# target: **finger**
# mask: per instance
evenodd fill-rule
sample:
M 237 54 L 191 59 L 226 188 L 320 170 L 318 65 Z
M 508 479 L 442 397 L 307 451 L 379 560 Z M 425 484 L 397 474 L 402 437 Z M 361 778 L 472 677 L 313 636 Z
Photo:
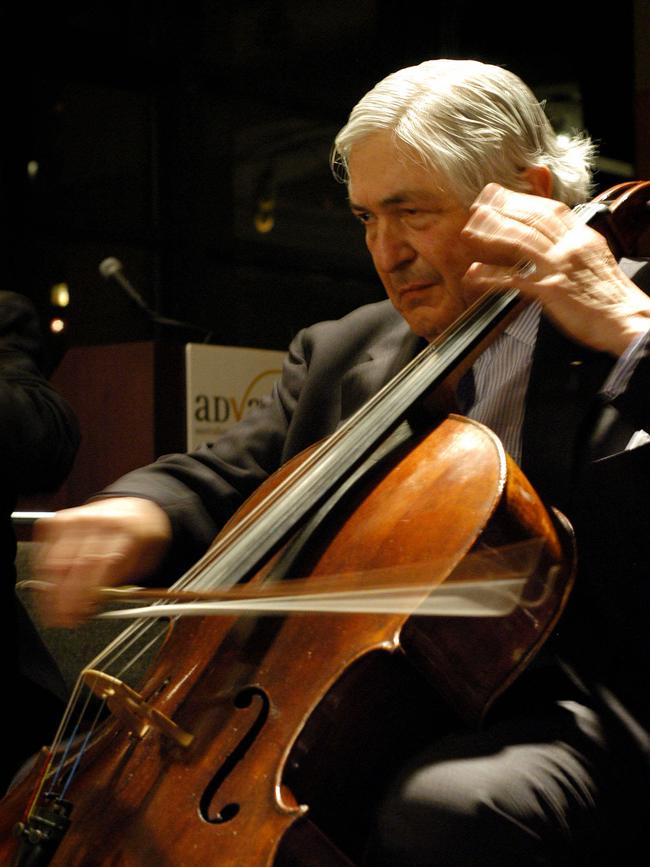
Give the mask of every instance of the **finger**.
M 536 226 L 525 224 L 483 208 L 479 208 L 462 229 L 462 236 L 477 261 L 485 264 L 509 267 L 513 267 L 525 261 L 532 261 L 538 267 L 552 247 L 554 242 Z
M 565 231 L 580 223 L 579 219 L 568 206 L 553 199 L 510 190 L 493 183 L 486 186 L 469 209 L 471 213 L 482 207 L 486 207 L 495 212 L 520 222 L 532 225 L 545 225 L 552 238 L 557 238 Z
M 63 578 L 74 566 L 81 565 L 85 568 L 102 567 L 107 563 L 127 565 L 129 546 L 129 537 L 123 532 L 100 533 L 76 528 L 70 528 L 45 541 L 38 540 L 35 570 L 43 576 L 49 575 Z
M 81 554 L 73 558 L 67 558 L 65 571 L 60 570 L 57 574 L 48 569 L 36 573 L 44 580 L 50 582 L 50 589 L 42 595 L 37 604 L 41 618 L 47 625 L 72 626 L 91 615 L 96 607 L 98 596 L 98 588 L 119 582 L 120 560 L 118 554 Z
M 539 282 L 537 270 L 531 263 L 525 263 L 521 269 L 511 267 L 491 265 L 477 262 L 472 264 L 462 279 L 464 300 L 470 304 L 489 291 L 496 290 L 519 289 L 524 298 L 533 298 L 538 296 L 543 287 Z
M 478 209 L 462 230 L 464 240 L 481 263 L 497 265 L 511 266 L 519 276 L 527 277 L 537 271 L 538 277 L 568 268 L 572 262 L 563 262 L 564 253 L 571 252 L 571 259 L 579 257 L 588 241 L 586 233 L 597 238 L 600 245 L 605 245 L 602 237 L 587 227 L 577 224 L 570 228 L 566 226 L 550 228 L 546 221 L 524 223 L 489 210 Z
M 126 537 L 122 534 L 105 535 L 83 532 L 76 528 L 68 528 L 67 532 L 58 534 L 53 540 L 44 542 L 37 546 L 38 552 L 34 566 L 35 576 L 52 584 L 50 591 L 44 594 L 37 603 L 41 618 L 49 625 L 71 626 L 94 611 L 97 587 L 118 583 L 122 580 L 128 558 Z

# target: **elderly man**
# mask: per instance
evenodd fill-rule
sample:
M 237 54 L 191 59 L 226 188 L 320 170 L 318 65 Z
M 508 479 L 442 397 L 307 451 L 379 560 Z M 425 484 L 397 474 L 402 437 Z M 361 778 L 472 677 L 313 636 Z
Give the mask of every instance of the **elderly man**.
M 55 584 L 46 607 L 51 621 L 70 625 L 92 610 L 96 586 L 138 580 L 187 566 L 202 552 L 237 505 L 290 456 L 331 431 L 378 390 L 424 341 L 433 339 L 487 288 L 516 286 L 530 303 L 475 363 L 466 413 L 493 428 L 542 494 L 565 510 L 576 523 L 582 583 L 593 587 L 599 606 L 585 600 L 564 631 L 581 637 L 568 645 L 569 666 L 549 658 L 517 684 L 484 731 L 449 735 L 414 760 L 388 791 L 368 849 L 369 864 L 466 865 L 595 864 L 619 821 L 625 794 L 645 785 L 638 758 L 647 747 L 644 727 L 650 717 L 640 689 L 644 667 L 635 661 L 623 676 L 619 660 L 645 648 L 640 632 L 625 629 L 627 615 L 639 627 L 650 556 L 642 527 L 650 457 L 642 430 L 650 428 L 647 394 L 650 301 L 630 278 L 648 279 L 642 263 L 616 263 L 601 236 L 578 222 L 569 208 L 587 197 L 592 148 L 586 139 L 558 140 L 530 90 L 512 73 L 476 62 L 439 60 L 402 70 L 383 80 L 360 101 L 336 139 L 333 164 L 347 184 L 352 212 L 362 224 L 369 252 L 390 300 L 361 308 L 338 322 L 321 323 L 299 334 L 291 346 L 281 381 L 262 409 L 214 444 L 191 455 L 169 456 L 118 481 L 94 502 L 62 513 L 41 526 L 43 576 Z M 619 652 L 597 653 L 597 642 L 587 641 L 580 618 L 605 629 L 601 645 L 627 635 Z M 617 587 L 641 594 L 640 601 L 612 605 Z M 604 544 L 604 528 L 612 525 L 626 536 Z

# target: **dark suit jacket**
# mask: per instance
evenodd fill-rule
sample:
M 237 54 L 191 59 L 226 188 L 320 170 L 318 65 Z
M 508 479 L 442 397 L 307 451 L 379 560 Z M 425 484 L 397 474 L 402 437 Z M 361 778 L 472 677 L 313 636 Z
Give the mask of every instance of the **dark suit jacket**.
M 574 345 L 543 320 L 536 346 L 524 424 L 524 450 L 522 468 L 545 501 L 558 506 L 570 518 L 576 533 L 578 556 L 578 578 L 569 609 L 560 625 L 559 643 L 564 656 L 587 681 L 590 689 L 603 695 L 608 705 L 617 710 L 619 700 L 650 731 L 650 633 L 649 626 L 650 604 L 650 443 L 629 450 L 625 449 L 635 431 L 650 431 L 650 340 L 642 350 L 642 357 L 624 391 L 610 402 L 598 394 L 613 365 L 613 358 Z M 623 267 L 646 292 L 650 292 L 650 263 L 623 261 Z M 650 739 L 640 731 L 644 748 L 650 760 Z
M 650 429 L 650 404 L 646 398 L 650 377 L 650 356 L 639 363 L 626 390 L 614 405 L 604 405 L 597 395 L 613 364 L 613 358 L 576 346 L 543 321 L 535 351 L 524 426 L 523 467 L 535 487 L 549 503 L 558 505 L 576 524 L 581 562 L 580 585 L 589 583 L 588 608 L 580 608 L 565 648 L 573 659 L 583 644 L 593 650 L 580 654 L 580 666 L 595 677 L 617 675 L 622 659 L 639 645 L 650 648 L 641 624 L 648 608 L 635 608 L 633 629 L 628 629 L 628 603 L 618 595 L 622 585 L 642 590 L 647 604 L 646 579 L 650 573 L 650 548 L 644 523 L 645 491 L 650 474 L 650 445 L 619 454 L 636 428 Z M 219 528 L 245 498 L 284 461 L 332 431 L 395 374 L 422 344 L 387 301 L 358 309 L 339 321 L 320 323 L 300 333 L 292 343 L 280 383 L 262 409 L 210 446 L 189 455 L 172 455 L 122 478 L 103 493 L 149 497 L 162 505 L 172 520 L 174 544 L 170 561 L 164 566 L 167 576 L 189 565 L 203 552 Z M 593 655 L 594 638 L 589 624 L 600 604 L 605 613 L 615 604 L 616 609 L 607 625 L 608 641 L 620 632 L 627 637 L 619 653 Z M 640 665 L 625 678 L 624 699 L 639 689 Z M 638 276 L 648 280 L 649 267 Z

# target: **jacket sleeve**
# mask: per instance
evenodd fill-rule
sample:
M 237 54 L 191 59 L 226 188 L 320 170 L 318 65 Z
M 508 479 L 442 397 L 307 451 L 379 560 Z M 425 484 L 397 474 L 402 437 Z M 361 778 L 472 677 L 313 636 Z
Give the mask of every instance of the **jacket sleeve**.
M 0 292 L 0 437 L 0 461 L 4 491 L 19 494 L 54 489 L 62 482 L 70 470 L 79 442 L 79 432 L 76 418 L 67 403 L 52 387 L 40 371 L 40 335 L 35 311 L 28 299 L 14 293 Z
M 281 465 L 287 432 L 307 373 L 308 362 L 301 332 L 293 341 L 284 363 L 282 375 L 269 396 L 247 417 L 221 436 L 213 443 L 203 445 L 191 453 L 166 455 L 149 465 L 126 474 L 96 496 L 137 496 L 152 500 L 163 508 L 171 520 L 173 535 L 172 554 L 163 567 L 167 577 L 172 577 L 188 567 L 203 554 L 219 530 L 249 495 Z
M 247 497 L 287 460 L 337 428 L 343 418 L 364 402 L 374 389 L 373 381 L 366 377 L 361 388 L 354 388 L 354 399 L 344 407 L 341 398 L 347 374 L 369 358 L 368 345 L 383 347 L 385 359 L 392 359 L 408 331 L 406 324 L 387 301 L 357 309 L 340 320 L 318 323 L 300 332 L 292 342 L 285 360 L 282 374 L 272 393 L 257 410 L 209 445 L 205 445 L 191 453 L 164 456 L 151 465 L 127 474 L 97 496 L 140 496 L 154 501 L 163 508 L 171 520 L 173 537 L 170 559 L 163 566 L 165 573 L 159 577 L 167 581 L 189 566 L 204 553 L 216 534 Z M 388 371 L 388 362 L 379 369 Z

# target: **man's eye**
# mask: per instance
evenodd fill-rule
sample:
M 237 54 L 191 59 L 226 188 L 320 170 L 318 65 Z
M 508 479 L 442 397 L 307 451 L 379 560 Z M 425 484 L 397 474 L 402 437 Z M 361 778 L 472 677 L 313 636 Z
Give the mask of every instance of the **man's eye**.
M 354 215 L 359 222 L 365 225 L 370 221 L 370 214 L 366 212 L 358 212 L 354 214 Z
M 401 218 L 407 225 L 416 229 L 421 228 L 426 228 L 436 217 L 436 212 L 430 209 L 412 208 L 406 208 L 401 211 Z

